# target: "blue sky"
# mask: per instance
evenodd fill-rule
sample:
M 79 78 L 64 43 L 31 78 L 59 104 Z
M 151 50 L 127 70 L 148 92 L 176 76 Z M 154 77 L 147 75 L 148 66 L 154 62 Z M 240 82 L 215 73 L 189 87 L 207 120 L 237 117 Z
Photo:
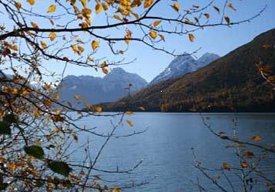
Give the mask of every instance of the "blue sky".
M 191 52 L 196 49 L 201 48 L 196 56 L 200 56 L 206 52 L 210 52 L 218 54 L 222 56 L 228 53 L 238 47 L 250 41 L 259 34 L 270 29 L 275 28 L 275 0 L 244 0 L 236 4 L 237 11 L 234 15 L 236 19 L 240 19 L 252 16 L 258 12 L 266 3 L 267 8 L 261 16 L 248 23 L 245 23 L 231 27 L 222 27 L 208 28 L 195 33 L 196 39 L 195 43 L 189 43 L 184 37 L 180 38 L 174 38 L 168 48 L 174 48 L 180 52 Z M 137 61 L 130 65 L 123 67 L 130 72 L 136 72 L 148 81 L 152 80 L 157 75 L 168 66 L 169 62 L 173 59 L 173 57 L 160 52 L 158 52 L 143 48 L 137 45 L 137 46 L 131 48 L 128 54 L 130 58 L 136 57 Z M 206 2 L 205 0 L 203 1 L 196 1 L 199 2 Z
M 275 28 L 275 0 L 244 0 L 240 1 L 233 1 L 237 12 L 231 13 L 234 20 L 244 19 L 253 16 L 266 5 L 268 6 L 263 14 L 250 22 L 230 27 L 213 27 L 202 30 L 195 33 L 196 39 L 194 43 L 190 43 L 186 37 L 172 37 L 168 38 L 166 46 L 167 50 L 177 50 L 178 53 L 191 52 L 199 48 L 201 48 L 199 52 L 194 55 L 198 57 L 206 52 L 210 52 L 218 54 L 222 56 L 242 45 L 250 41 L 259 34 L 270 29 Z M 136 59 L 135 62 L 128 65 L 122 66 L 126 71 L 136 73 L 143 77 L 145 80 L 150 81 L 163 70 L 166 68 L 173 58 L 173 57 L 164 53 L 152 50 L 152 49 L 140 44 L 135 43 L 130 46 L 128 51 L 125 55 L 125 59 L 128 60 Z M 99 72 L 98 73 L 77 67 L 72 66 L 67 69 L 66 74 L 103 76 L 103 74 Z M 204 4 L 208 2 L 208 0 L 202 0 L 198 1 L 189 1 L 189 3 Z M 164 5 L 157 10 L 161 15 L 161 11 L 171 8 Z M 182 1 L 182 5 L 187 1 Z
M 190 53 L 195 50 L 200 49 L 193 57 L 199 57 L 207 52 L 215 53 L 221 56 L 250 41 L 259 34 L 270 29 L 275 28 L 275 0 L 231 0 L 237 10 L 238 11 L 229 10 L 225 13 L 230 17 L 233 22 L 236 21 L 246 19 L 256 14 L 266 5 L 268 6 L 262 15 L 249 22 L 229 27 L 225 26 L 205 28 L 205 29 L 195 32 L 195 42 L 191 43 L 186 36 L 166 36 L 165 48 L 168 50 L 176 50 L 177 53 Z M 120 66 L 129 72 L 136 73 L 149 82 L 162 71 L 164 70 L 173 59 L 173 57 L 162 52 L 156 51 L 139 43 L 135 43 L 131 42 L 128 50 L 124 55 L 125 61 L 129 61 L 136 59 L 132 64 Z M 80 75 L 105 76 L 102 72 L 80 67 L 68 65 L 64 75 Z M 161 5 L 154 11 L 154 14 L 159 15 L 163 15 L 176 14 L 170 7 L 171 1 L 163 0 Z M 184 0 L 177 0 L 180 2 L 182 9 L 188 8 L 192 6 L 192 4 L 205 5 L 210 1 L 208 0 L 192 0 L 188 1 Z M 48 62 L 46 61 L 45 65 L 52 71 L 56 71 L 57 73 L 61 73 L 63 69 L 63 66 L 52 61 Z M 113 59 L 113 55 L 102 46 L 98 56 Z M 211 19 L 219 16 L 211 11 Z M 220 4 L 225 1 L 220 0 L 216 0 L 215 4 Z M 45 12 L 45 7 L 40 5 L 38 8 Z M 96 16 L 95 20 L 101 21 L 101 16 Z M 48 0 L 47 2 L 42 2 L 49 4 Z

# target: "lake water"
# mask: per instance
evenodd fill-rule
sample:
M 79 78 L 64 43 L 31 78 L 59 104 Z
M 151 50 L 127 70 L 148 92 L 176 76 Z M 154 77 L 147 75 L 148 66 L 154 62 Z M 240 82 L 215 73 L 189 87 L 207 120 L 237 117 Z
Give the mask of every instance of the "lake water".
M 130 174 L 110 174 L 98 172 L 93 172 L 94 175 L 98 175 L 103 181 L 109 185 L 115 185 L 126 187 L 123 191 L 147 191 L 151 192 L 164 191 L 178 192 L 185 191 L 200 191 L 196 184 L 198 183 L 207 189 L 207 191 L 221 191 L 198 170 L 194 166 L 194 159 L 193 150 L 197 159 L 201 161 L 203 165 L 209 168 L 221 168 L 224 162 L 228 163 L 233 167 L 240 167 L 240 160 L 235 153 L 235 149 L 227 148 L 231 143 L 220 139 L 211 133 L 203 123 L 203 118 L 216 132 L 223 132 L 231 136 L 235 134 L 244 141 L 251 141 L 250 138 L 255 135 L 260 135 L 264 139 L 257 144 L 275 144 L 275 114 L 263 114 L 243 113 L 239 114 L 227 113 L 209 113 L 205 114 L 191 113 L 135 113 L 131 115 L 124 116 L 123 124 L 119 126 L 115 133 L 116 136 L 121 136 L 145 130 L 147 130 L 143 133 L 128 137 L 117 137 L 111 139 L 104 149 L 98 161 L 96 168 L 114 170 L 118 169 L 121 170 L 133 167 L 137 163 L 142 160 L 142 164 Z M 111 121 L 115 124 L 119 121 L 120 117 L 107 117 L 85 118 L 78 122 L 79 125 L 86 125 L 92 127 L 97 127 L 96 131 L 103 134 L 108 132 L 112 129 Z M 79 137 L 80 144 L 89 140 L 91 155 L 95 155 L 104 141 L 104 139 L 84 134 Z M 275 159 L 272 155 L 267 159 L 261 161 L 259 168 L 275 181 Z M 232 171 L 225 171 L 234 186 L 235 191 L 241 191 L 241 185 L 240 180 Z M 220 172 L 211 171 L 210 173 L 214 178 L 222 177 L 218 180 L 227 190 L 232 191 L 230 185 L 221 174 Z M 259 177 L 258 182 L 254 187 L 253 191 L 267 191 L 263 183 Z M 78 150 L 75 154 L 75 160 L 81 160 L 84 156 L 84 150 Z M 129 126 L 126 120 L 132 120 L 133 127 Z M 259 155 L 260 151 L 254 151 L 255 155 Z M 142 182 L 144 185 L 139 186 Z

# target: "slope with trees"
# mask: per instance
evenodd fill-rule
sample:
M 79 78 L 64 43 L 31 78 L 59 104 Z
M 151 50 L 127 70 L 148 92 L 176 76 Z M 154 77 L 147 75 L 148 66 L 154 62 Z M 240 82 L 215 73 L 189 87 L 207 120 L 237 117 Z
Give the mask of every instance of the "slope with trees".
M 275 37 L 275 30 L 273 29 L 258 36 L 251 42 L 235 50 L 223 57 L 215 61 L 209 65 L 197 71 L 174 80 L 170 80 L 157 84 L 129 97 L 124 98 L 118 102 L 106 106 L 106 110 L 125 110 L 128 106 L 133 110 L 139 110 L 139 106 L 143 106 L 148 111 L 234 111 L 249 112 L 262 111 L 269 112 L 274 111 L 275 107 L 274 97 L 275 97 L 271 84 L 275 83 L 274 75 L 275 61 L 274 47 Z M 268 82 L 264 79 L 267 78 Z
M 221 26 L 227 27 L 250 21 L 261 14 L 263 10 L 239 20 L 230 19 L 235 10 L 233 3 L 225 0 L 216 5 L 214 1 L 209 1 L 208 4 L 186 7 L 178 1 L 148 0 L 100 0 L 96 1 L 80 0 L 65 0 L 45 1 L 27 0 L 23 1 L 7 0 L 0 0 L 0 7 L 1 20 L 0 29 L 0 63 L 2 74 L 0 81 L 1 86 L 0 99 L 0 189 L 8 191 L 39 191 L 66 190 L 83 191 L 87 190 L 110 191 L 120 191 L 120 188 L 113 186 L 105 186 L 92 172 L 97 171 L 107 173 L 128 173 L 133 171 L 139 164 L 125 170 L 116 168 L 109 170 L 102 170 L 97 167 L 97 163 L 107 143 L 114 137 L 119 125 L 113 125 L 110 131 L 106 134 L 101 134 L 95 131 L 94 127 L 77 125 L 77 121 L 85 117 L 101 115 L 102 108 L 90 104 L 88 113 L 74 108 L 70 105 L 59 103 L 59 95 L 53 92 L 57 82 L 47 82 L 47 77 L 52 77 L 57 81 L 62 79 L 68 66 L 75 66 L 82 67 L 88 70 L 95 69 L 107 74 L 109 66 L 124 64 L 123 56 L 134 42 L 139 43 L 146 47 L 169 54 L 176 54 L 172 51 L 165 49 L 168 42 L 164 41 L 166 36 L 174 35 L 178 38 L 186 38 L 193 42 L 197 30 Z M 77 142 L 79 134 L 89 134 L 101 137 L 104 141 L 95 154 L 89 154 L 89 141 L 77 151 L 83 150 L 84 157 L 82 162 L 72 163 L 69 149 Z M 60 75 L 50 69 L 50 62 L 64 67 Z M 104 50 L 106 56 L 111 54 L 116 56 L 117 60 L 99 56 L 100 50 Z M 158 10 L 166 6 L 167 15 L 159 15 Z M 29 86 L 35 81 L 41 84 L 40 89 Z M 75 112 L 76 116 L 71 116 L 71 111 Z M 120 122 L 124 121 L 122 116 Z

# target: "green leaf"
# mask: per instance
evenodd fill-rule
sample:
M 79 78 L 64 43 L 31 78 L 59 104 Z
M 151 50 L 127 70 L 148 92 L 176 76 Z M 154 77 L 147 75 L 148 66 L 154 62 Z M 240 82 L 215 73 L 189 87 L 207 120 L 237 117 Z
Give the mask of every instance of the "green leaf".
M 3 121 L 9 124 L 16 123 L 18 123 L 18 117 L 16 115 L 12 114 L 7 114 L 3 117 Z
M 3 135 L 11 135 L 11 131 L 10 124 L 7 123 L 3 121 L 4 122 L 0 122 L 0 134 Z
M 48 167 L 54 172 L 62 175 L 66 177 L 67 177 L 72 170 L 67 163 L 60 161 L 55 161 L 49 160 L 48 163 Z
M 45 154 L 44 153 L 44 152 L 41 146 L 35 145 L 31 145 L 33 146 L 25 146 L 24 149 L 27 154 L 34 157 L 38 159 L 43 159 Z

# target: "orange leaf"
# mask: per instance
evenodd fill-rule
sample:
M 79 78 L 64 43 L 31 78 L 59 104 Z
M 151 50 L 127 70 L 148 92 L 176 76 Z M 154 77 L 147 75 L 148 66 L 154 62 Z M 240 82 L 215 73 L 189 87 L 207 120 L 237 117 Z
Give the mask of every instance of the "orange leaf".
M 161 22 L 161 20 L 157 20 L 153 22 L 152 25 L 153 27 L 157 27 Z
M 107 68 L 108 67 L 103 67 L 101 68 L 103 73 L 106 74 L 110 73 L 109 72 Z

